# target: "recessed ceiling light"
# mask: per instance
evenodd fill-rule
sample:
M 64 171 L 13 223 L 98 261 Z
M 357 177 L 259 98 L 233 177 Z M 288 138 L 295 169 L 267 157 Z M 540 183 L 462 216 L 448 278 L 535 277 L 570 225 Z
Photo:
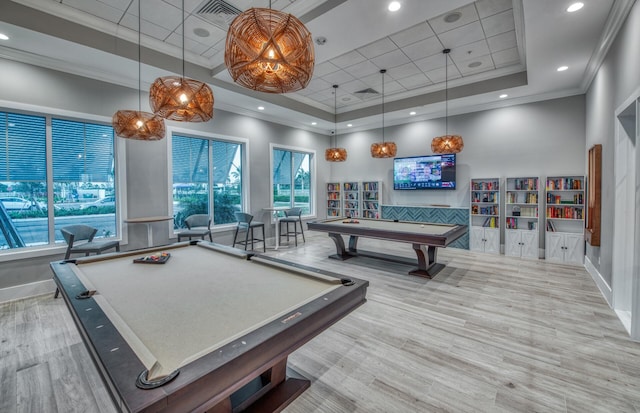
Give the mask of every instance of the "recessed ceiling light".
M 0 40 L 8 40 L 9 38 L 8 36 L 3 33 L 0 33 Z
M 416 115 L 416 112 L 414 111 L 410 112 L 409 114 L 413 116 L 414 115 Z
M 350 124 L 347 124 L 347 127 L 351 127 L 354 125 Z
M 581 2 L 577 2 L 572 4 L 566 9 L 568 13 L 569 12 L 574 12 L 579 10 L 583 8 L 584 6 L 585 5 Z
M 317 125 L 317 122 L 312 122 L 311 125 L 315 125 L 313 126 Z
M 568 68 L 568 66 L 561 66 L 557 68 L 558 73 L 559 72 L 566 71 Z
M 265 109 L 263 106 L 259 106 L 258 109 L 258 110 L 262 110 L 261 111 Z
M 207 29 L 203 28 L 195 28 L 194 30 L 193 28 L 193 32 L 196 36 L 203 37 L 208 37 L 210 36 L 210 32 Z
M 459 12 L 452 12 L 454 13 L 450 13 L 444 16 L 443 20 L 447 23 L 452 23 L 458 21 L 461 17 L 461 13 Z
M 389 3 L 388 10 L 392 12 L 398 11 L 401 7 L 401 6 L 400 2 L 396 1 L 391 1 L 393 2 Z
M 499 98 L 503 99 L 509 96 L 507 95 L 509 94 L 502 94 L 498 96 L 500 97 Z
M 482 63 L 478 61 L 474 61 L 476 62 L 472 62 L 468 64 L 469 69 L 470 68 L 473 68 L 478 67 L 482 65 Z

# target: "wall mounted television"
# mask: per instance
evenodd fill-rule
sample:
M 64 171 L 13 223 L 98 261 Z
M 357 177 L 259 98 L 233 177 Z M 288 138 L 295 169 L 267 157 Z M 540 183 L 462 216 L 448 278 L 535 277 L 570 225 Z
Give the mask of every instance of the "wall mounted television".
M 400 190 L 442 189 L 456 189 L 456 154 L 436 154 L 434 155 L 429 155 L 410 157 L 394 158 L 394 190 Z

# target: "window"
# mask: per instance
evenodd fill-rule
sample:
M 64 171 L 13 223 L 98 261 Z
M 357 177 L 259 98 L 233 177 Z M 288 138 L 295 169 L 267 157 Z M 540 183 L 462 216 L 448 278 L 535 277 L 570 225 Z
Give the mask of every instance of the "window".
M 13 249 L 52 244 L 54 242 L 63 242 L 59 230 L 62 226 L 80 223 L 91 225 L 99 229 L 97 236 L 116 236 L 115 198 L 114 133 L 110 126 L 53 118 L 47 115 L 37 115 L 0 112 L 0 249 Z M 108 206 L 98 208 L 97 203 L 109 200 Z M 47 149 L 47 143 L 51 141 L 51 153 Z M 47 176 L 48 169 L 53 172 L 52 177 Z M 51 125 L 51 133 L 47 132 L 47 125 Z
M 49 240 L 49 232 L 47 218 L 46 157 L 46 117 L 0 112 L 0 127 L 2 131 L 0 155 L 0 249 L 8 249 L 47 244 Z
M 64 241 L 59 228 L 74 223 L 82 223 L 99 229 L 95 237 L 108 237 L 117 235 L 115 184 L 114 133 L 111 126 L 93 124 L 53 118 L 52 123 L 52 136 L 55 240 Z
M 173 199 L 174 219 L 176 228 L 184 227 L 184 219 L 193 214 L 210 214 L 213 218 L 213 225 L 229 224 L 235 222 L 234 212 L 243 210 L 243 195 L 242 175 L 243 143 L 206 138 L 182 136 L 174 134 L 172 138 Z
M 272 166 L 273 206 L 285 206 L 302 208 L 303 215 L 311 215 L 315 210 L 312 194 L 312 186 L 314 182 L 313 169 L 314 156 L 313 152 L 307 152 L 300 150 L 293 150 L 273 147 L 272 152 Z

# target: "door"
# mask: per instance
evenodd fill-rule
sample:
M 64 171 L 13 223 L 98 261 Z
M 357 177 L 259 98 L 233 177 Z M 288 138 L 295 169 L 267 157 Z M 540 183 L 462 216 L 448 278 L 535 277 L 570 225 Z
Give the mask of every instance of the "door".
M 500 250 L 500 234 L 499 229 L 485 228 L 484 235 L 485 243 L 484 241 L 485 247 L 485 252 L 495 254 L 499 254 Z
M 538 230 L 521 230 L 522 238 L 522 257 L 533 258 L 539 258 L 539 254 L 538 250 L 539 246 L 538 237 Z
M 521 236 L 519 230 L 505 230 L 505 255 L 512 256 L 521 256 L 521 252 L 522 248 L 521 244 Z
M 470 250 L 475 251 L 484 252 L 484 232 L 485 232 L 483 227 L 473 227 L 472 225 L 470 233 Z
M 583 264 L 584 256 L 584 240 L 582 234 L 565 234 L 564 239 L 564 258 L 565 262 L 570 263 Z
M 546 246 L 545 259 L 551 261 L 563 262 L 565 257 L 564 256 L 564 234 L 552 232 L 547 232 L 545 246 Z M 578 235 L 582 238 L 582 233 Z

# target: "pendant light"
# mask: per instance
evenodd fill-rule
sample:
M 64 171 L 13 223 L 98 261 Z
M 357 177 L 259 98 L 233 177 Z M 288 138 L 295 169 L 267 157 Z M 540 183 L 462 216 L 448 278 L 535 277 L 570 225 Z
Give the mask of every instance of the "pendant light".
M 271 10 L 271 0 L 268 8 L 252 8 L 238 15 L 231 24 L 227 33 L 225 49 L 225 64 L 235 83 L 247 88 L 268 93 L 283 93 L 294 92 L 305 88 L 311 79 L 314 67 L 314 48 L 311 34 L 301 21 L 292 15 L 276 10 Z
M 115 134 L 123 138 L 138 140 L 146 140 L 151 141 L 164 139 L 165 135 L 165 126 L 164 119 L 152 113 L 142 111 L 141 108 L 141 5 L 139 0 L 138 5 L 138 102 L 138 110 L 119 110 L 112 116 L 112 124 Z
M 445 56 L 445 135 L 433 138 L 431 144 L 431 148 L 434 153 L 458 153 L 462 151 L 464 144 L 462 137 L 459 135 L 449 135 L 448 130 L 448 70 L 447 72 L 449 54 L 451 50 L 449 49 L 444 49 L 443 53 Z
M 384 75 L 386 72 L 386 68 L 379 71 L 382 75 L 382 142 L 374 143 L 370 147 L 371 156 L 375 158 L 385 158 L 394 157 L 397 152 L 397 145 L 393 142 L 385 142 L 384 135 L 385 137 L 384 118 Z
M 150 104 L 154 112 L 158 115 L 169 120 L 188 122 L 205 122 L 213 118 L 213 105 L 214 101 L 213 92 L 207 84 L 196 80 L 185 77 L 185 27 L 184 0 L 182 0 L 182 76 L 168 76 L 157 78 L 152 85 L 150 91 Z
M 337 91 L 338 85 L 333 85 L 334 91 L 334 139 L 333 139 L 335 146 L 329 148 L 325 150 L 325 160 L 331 162 L 342 162 L 346 161 L 347 157 L 347 152 L 345 148 L 337 147 L 337 138 L 338 134 L 337 123 Z

